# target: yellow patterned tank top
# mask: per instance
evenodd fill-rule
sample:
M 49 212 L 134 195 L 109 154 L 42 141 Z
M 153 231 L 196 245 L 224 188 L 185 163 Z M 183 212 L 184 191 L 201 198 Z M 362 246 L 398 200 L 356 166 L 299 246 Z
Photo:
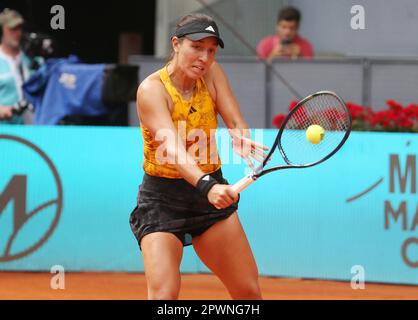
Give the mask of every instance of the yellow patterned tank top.
M 215 104 L 207 89 L 205 82 L 202 78 L 196 81 L 196 87 L 194 95 L 189 101 L 184 99 L 171 82 L 166 66 L 159 71 L 160 78 L 173 102 L 173 109 L 171 115 L 174 125 L 188 152 L 194 159 L 201 170 L 206 173 L 211 173 L 218 170 L 221 166 L 215 138 L 217 125 L 217 120 L 215 108 Z M 146 173 L 153 176 L 175 179 L 181 179 L 182 177 L 173 164 L 170 164 L 165 157 L 164 146 L 162 141 L 156 141 L 150 132 L 145 126 L 141 125 L 144 144 L 144 153 L 143 168 Z

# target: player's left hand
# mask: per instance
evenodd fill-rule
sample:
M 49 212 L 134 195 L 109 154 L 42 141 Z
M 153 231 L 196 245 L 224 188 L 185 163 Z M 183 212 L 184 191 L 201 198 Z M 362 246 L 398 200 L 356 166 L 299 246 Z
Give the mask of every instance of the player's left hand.
M 267 156 L 263 151 L 267 151 L 269 148 L 255 141 L 251 140 L 250 131 L 249 129 L 228 129 L 229 133 L 232 139 L 232 145 L 234 152 L 241 156 L 246 162 L 252 170 L 256 170 L 252 161 L 255 160 L 262 163 Z

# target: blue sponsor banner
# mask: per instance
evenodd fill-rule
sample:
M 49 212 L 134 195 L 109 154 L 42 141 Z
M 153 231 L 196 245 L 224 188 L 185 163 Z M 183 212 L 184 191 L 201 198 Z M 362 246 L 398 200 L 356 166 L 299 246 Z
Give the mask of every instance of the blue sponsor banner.
M 239 215 L 254 253 L 261 274 L 274 276 L 347 280 L 364 273 L 365 281 L 395 283 L 418 284 L 418 223 L 417 170 L 418 134 L 360 133 L 354 132 L 346 144 L 331 160 L 313 168 L 285 170 L 262 177 L 242 193 L 239 210 Z M 143 271 L 141 254 L 129 226 L 129 215 L 135 205 L 138 187 L 142 179 L 142 141 L 139 128 L 67 127 L 36 127 L 0 126 L 0 270 L 20 270 L 49 271 L 52 266 L 61 265 L 68 271 Z M 227 130 L 218 130 L 218 141 L 225 176 L 232 184 L 245 174 L 246 165 L 233 157 Z M 186 247 L 181 268 L 183 272 L 207 272 L 191 247 Z M 269 147 L 275 138 L 275 130 L 254 131 L 252 135 Z M 277 154 L 273 161 L 280 160 Z

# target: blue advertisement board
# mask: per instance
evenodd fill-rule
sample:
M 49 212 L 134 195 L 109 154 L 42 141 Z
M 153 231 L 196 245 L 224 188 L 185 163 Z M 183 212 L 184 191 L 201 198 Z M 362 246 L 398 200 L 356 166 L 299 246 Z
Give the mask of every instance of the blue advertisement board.
M 371 282 L 418 284 L 418 219 L 417 170 L 418 134 L 362 133 L 354 132 L 344 147 L 331 159 L 313 168 L 285 170 L 262 177 L 241 194 L 239 215 L 254 253 L 261 274 L 270 276 L 346 280 L 352 280 L 354 266 L 361 266 L 365 273 L 365 280 Z M 44 127 L 0 126 L 0 270 L 14 270 L 49 271 L 52 266 L 61 265 L 68 271 L 143 271 L 141 253 L 129 225 L 129 215 L 135 206 L 138 187 L 142 179 L 142 139 L 139 128 L 84 127 Z M 217 135 L 224 175 L 232 183 L 241 178 L 247 171 L 245 163 L 236 159 L 231 151 L 228 131 L 220 129 Z M 181 272 L 204 272 L 208 271 L 195 254 L 192 247 L 186 247 L 181 268 Z M 275 137 L 274 130 L 254 130 L 252 136 L 267 146 L 271 145 Z

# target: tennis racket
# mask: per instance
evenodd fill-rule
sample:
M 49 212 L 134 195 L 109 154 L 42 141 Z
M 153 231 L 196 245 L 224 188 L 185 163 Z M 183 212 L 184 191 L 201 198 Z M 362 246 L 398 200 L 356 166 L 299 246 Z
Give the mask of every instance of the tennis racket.
M 274 143 L 269 153 L 260 166 L 252 173 L 246 176 L 232 186 L 232 189 L 239 193 L 265 174 L 279 170 L 295 168 L 308 168 L 319 164 L 325 161 L 331 157 L 342 147 L 349 137 L 351 130 L 351 118 L 348 110 L 344 102 L 336 93 L 329 91 L 320 91 L 303 99 L 292 109 L 283 122 L 280 128 Z M 312 126 L 321 126 L 324 130 L 321 141 L 315 144 L 309 141 L 307 137 L 307 131 Z M 269 161 L 277 147 L 282 157 L 286 164 L 267 168 L 266 165 Z

